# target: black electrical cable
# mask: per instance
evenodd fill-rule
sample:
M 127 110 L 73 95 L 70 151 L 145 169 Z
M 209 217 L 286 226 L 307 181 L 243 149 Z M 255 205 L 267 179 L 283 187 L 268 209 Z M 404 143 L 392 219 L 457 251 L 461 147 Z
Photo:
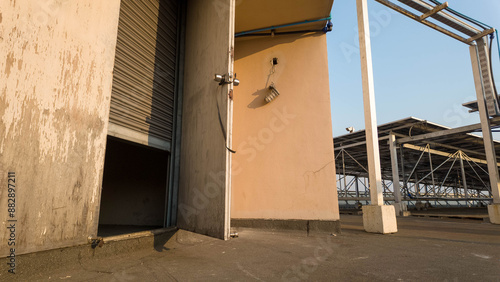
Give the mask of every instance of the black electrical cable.
M 237 151 L 233 150 L 227 146 L 227 133 L 224 127 L 224 125 L 221 117 L 221 113 L 220 111 L 218 99 L 216 97 L 216 104 L 218 112 L 218 117 L 220 126 L 225 143 L 225 146 L 228 151 L 234 154 L 236 154 L 236 152 Z

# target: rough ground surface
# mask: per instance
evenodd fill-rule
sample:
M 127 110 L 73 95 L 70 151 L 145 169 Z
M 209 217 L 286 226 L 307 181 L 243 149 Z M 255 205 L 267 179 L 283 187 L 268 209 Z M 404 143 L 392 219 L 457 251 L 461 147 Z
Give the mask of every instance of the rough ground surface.
M 143 250 L 82 262 L 77 261 L 63 268 L 55 268 L 21 277 L 11 276 L 20 280 L 115 281 L 183 281 L 206 280 L 257 281 L 274 281 L 278 280 L 305 281 L 500 281 L 500 225 L 493 225 L 477 220 L 419 218 L 398 218 L 399 233 L 390 235 L 367 234 L 363 231 L 361 216 L 347 216 L 341 218 L 343 231 L 340 235 L 320 234 L 309 237 L 300 232 L 276 232 L 246 229 L 239 230 L 239 237 L 227 242 L 181 231 L 160 250 Z

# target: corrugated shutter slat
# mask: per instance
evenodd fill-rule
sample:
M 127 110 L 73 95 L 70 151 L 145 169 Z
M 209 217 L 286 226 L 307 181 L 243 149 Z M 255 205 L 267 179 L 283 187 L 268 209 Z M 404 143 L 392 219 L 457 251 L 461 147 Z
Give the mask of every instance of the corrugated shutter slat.
M 138 143 L 138 135 L 145 135 L 143 143 L 149 145 L 147 140 L 152 137 L 166 144 L 170 144 L 172 138 L 176 63 L 177 45 L 177 23 L 178 7 L 177 0 L 122 0 L 121 4 L 111 101 L 110 118 L 110 129 L 109 134 Z M 164 145 L 161 149 L 170 150 L 169 146 Z M 130 138 L 122 132 L 129 132 Z M 121 132 L 116 132 L 121 128 L 126 128 Z M 158 142 L 151 142 L 157 147 Z

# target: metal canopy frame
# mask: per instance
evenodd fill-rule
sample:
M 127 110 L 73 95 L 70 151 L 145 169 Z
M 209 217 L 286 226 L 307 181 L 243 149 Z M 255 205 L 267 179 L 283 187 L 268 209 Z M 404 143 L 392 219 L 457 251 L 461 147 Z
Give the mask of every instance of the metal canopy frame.
M 396 0 L 414 10 L 422 13 L 422 15 L 418 15 L 388 0 L 375 0 L 375 1 L 392 9 L 410 18 L 451 37 L 468 45 L 473 45 L 475 40 L 483 37 L 495 32 L 495 28 L 485 28 L 473 21 L 460 18 L 449 12 L 447 2 L 440 5 L 435 6 L 420 0 Z M 429 18 L 433 19 L 435 22 L 429 20 Z M 437 22 L 443 25 L 437 25 Z
M 469 196 L 469 188 L 475 189 L 477 197 L 481 195 L 481 191 L 488 190 L 494 205 L 500 205 L 500 175 L 498 169 L 498 160 L 496 153 L 498 142 L 492 141 L 491 126 L 494 121 L 490 117 L 500 116 L 500 106 L 495 93 L 489 60 L 491 55 L 488 51 L 487 35 L 496 32 L 496 30 L 449 8 L 447 3 L 441 3 L 435 0 L 426 0 L 433 4 L 420 0 L 396 0 L 423 14 L 418 15 L 388 0 L 374 0 L 384 5 L 440 32 L 469 45 L 480 119 L 481 123 L 473 128 L 464 128 L 444 134 L 434 134 L 427 132 L 418 140 L 412 140 L 411 129 L 417 125 L 411 127 L 405 141 L 421 142 L 430 139 L 438 139 L 421 146 L 410 144 L 400 144 L 403 188 L 412 197 L 409 191 L 409 183 L 414 183 L 414 196 L 419 196 L 421 183 L 429 184 L 428 176 L 432 179 L 432 186 L 434 190 L 434 196 L 438 196 L 435 190 L 435 177 L 448 161 L 453 160 L 452 164 L 445 174 L 436 176 L 443 179 L 441 186 L 446 185 L 455 189 L 454 195 L 458 195 L 456 183 L 453 185 L 446 182 L 458 158 L 460 166 L 459 181 L 463 191 L 462 197 L 467 200 Z M 377 137 L 381 138 L 377 131 L 374 98 L 374 89 L 370 39 L 368 23 L 368 13 L 367 0 L 357 0 L 358 32 L 360 47 L 361 71 L 362 75 L 365 124 L 366 128 L 365 135 L 366 150 L 360 158 L 367 158 L 367 165 L 363 166 L 361 162 L 350 155 L 357 165 L 363 168 L 365 174 L 367 166 L 370 191 L 370 199 L 373 205 L 384 205 L 383 197 L 387 189 L 381 169 L 381 159 L 385 158 L 380 154 L 379 147 L 384 145 L 377 143 Z M 448 138 L 456 134 L 477 130 L 480 126 L 483 133 L 483 142 L 485 159 L 471 157 L 466 154 L 465 150 L 473 154 L 479 154 L 477 148 L 462 149 L 453 145 L 453 140 L 446 140 L 446 144 L 438 143 L 440 138 Z M 391 129 L 389 136 L 381 137 L 389 140 L 391 168 L 393 184 L 396 188 L 401 184 L 397 179 L 399 175 L 396 152 L 395 129 Z M 420 153 L 415 165 L 409 175 L 405 175 L 405 168 L 403 148 L 411 149 Z M 343 159 L 342 166 L 345 194 L 348 193 L 345 157 L 347 146 L 354 148 L 365 143 L 361 142 L 344 145 L 336 149 L 341 151 Z M 427 151 L 429 163 L 427 168 L 430 172 L 419 179 L 417 167 Z M 476 176 L 476 183 L 467 183 L 468 170 L 466 166 L 466 161 Z M 405 205 L 400 205 L 400 189 L 393 189 L 396 203 L 395 207 L 400 206 L 403 210 Z M 471 161 L 487 174 L 489 179 L 483 179 L 469 162 Z M 433 167 L 432 157 L 445 158 L 437 167 Z M 444 151 L 431 148 L 431 145 L 443 147 Z M 458 145 L 469 146 L 478 141 L 470 139 L 471 143 Z M 357 188 L 359 175 L 355 175 L 355 182 Z M 486 169 L 478 164 L 487 164 Z M 446 151 L 451 149 L 456 150 L 452 153 Z
M 406 201 L 412 201 L 459 202 L 463 204 L 480 203 L 485 204 L 492 201 L 491 190 L 483 138 L 470 133 L 480 128 L 479 124 L 452 129 L 435 123 L 413 117 L 407 118 L 378 126 L 378 131 L 384 201 L 397 201 L 399 197 Z M 366 181 L 368 177 L 368 163 L 365 136 L 365 130 L 359 131 L 334 138 L 334 146 L 337 175 L 338 196 L 340 201 L 369 201 L 369 186 Z M 494 127 L 500 125 L 500 118 L 496 118 L 491 120 Z M 500 142 L 494 141 L 496 151 L 500 149 Z M 392 150 L 390 140 L 394 135 L 394 142 Z M 500 158 L 497 157 L 497 166 L 500 167 Z M 393 161 L 397 160 L 395 169 Z

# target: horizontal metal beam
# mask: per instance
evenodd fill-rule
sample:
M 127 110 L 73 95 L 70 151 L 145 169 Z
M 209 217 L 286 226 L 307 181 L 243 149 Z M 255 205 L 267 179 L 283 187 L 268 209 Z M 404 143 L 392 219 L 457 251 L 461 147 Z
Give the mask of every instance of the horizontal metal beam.
M 430 140 L 428 139 L 443 137 L 455 134 L 468 133 L 481 129 L 481 123 L 460 127 L 428 133 L 410 137 L 401 138 L 396 141 L 399 143 L 403 143 L 419 141 L 424 140 Z M 490 121 L 492 125 L 500 124 L 500 118 L 494 118 Z
M 431 17 L 440 22 L 460 32 L 469 36 L 473 36 L 481 32 L 481 30 L 469 24 L 458 18 L 443 11 L 439 13 L 432 15 Z M 421 0 L 397 0 L 400 2 L 409 6 L 410 7 L 423 13 L 426 13 L 435 7 Z
M 427 12 L 420 16 L 420 20 L 423 20 L 435 14 L 448 7 L 448 2 L 444 2 L 444 3 L 435 7 L 431 10 Z
M 402 144 L 403 147 L 406 148 L 419 151 L 427 151 L 431 153 L 431 154 L 438 155 L 446 157 L 449 157 L 453 155 L 454 154 L 440 151 L 433 149 L 429 149 L 425 147 L 418 146 L 410 144 Z M 487 164 L 487 161 L 485 160 L 474 158 L 468 157 L 468 159 L 476 163 Z M 498 164 L 496 165 L 500 167 L 500 163 L 496 163 Z
M 420 16 L 417 15 L 389 1 L 385 0 L 374 0 L 412 19 L 438 31 L 453 38 L 466 44 L 471 45 L 471 43 L 468 43 L 466 38 L 463 37 L 446 29 L 426 20 L 420 20 Z
M 471 200 L 486 201 L 490 201 L 493 199 L 491 198 L 476 198 L 472 197 L 464 198 L 457 198 L 437 197 L 417 197 L 413 198 L 406 198 L 401 200 L 404 201 L 420 201 L 418 200 L 427 201 L 462 201 Z M 338 197 L 339 202 L 340 201 L 368 201 L 371 199 L 368 197 Z M 384 197 L 384 201 L 395 201 L 394 197 Z
M 425 143 L 437 146 L 454 150 L 458 151 L 462 151 L 466 153 L 480 155 L 485 156 L 487 155 L 483 152 L 476 151 L 467 149 L 465 149 L 453 146 L 440 143 L 438 143 L 426 140 Z
M 419 141 L 424 140 L 430 140 L 428 139 L 443 137 L 456 134 L 464 133 L 468 133 L 481 129 L 481 124 L 479 123 L 477 124 L 476 124 L 445 130 L 438 131 L 409 137 L 401 138 L 396 141 L 399 143 L 403 143 Z M 500 119 L 496 119 L 491 121 L 493 122 L 500 122 Z
M 349 148 L 358 146 L 366 144 L 366 141 L 362 141 L 355 143 L 346 145 L 344 146 L 334 147 L 334 151 L 336 151 Z M 389 136 L 384 136 L 377 139 L 380 141 L 389 139 Z
M 467 39 L 467 42 L 471 43 L 472 42 L 483 37 L 493 33 L 495 32 L 495 28 L 493 28 L 485 30 L 478 34 Z

